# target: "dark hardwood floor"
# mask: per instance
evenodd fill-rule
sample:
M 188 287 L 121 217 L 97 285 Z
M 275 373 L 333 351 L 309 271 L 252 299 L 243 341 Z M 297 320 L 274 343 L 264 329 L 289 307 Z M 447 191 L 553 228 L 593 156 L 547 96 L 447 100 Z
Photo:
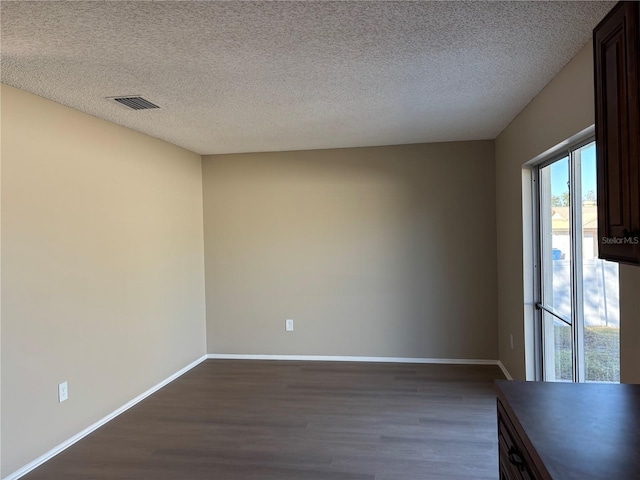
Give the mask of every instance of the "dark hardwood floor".
M 320 362 L 207 360 L 24 477 L 25 480 L 103 480 L 138 479 L 161 480 L 353 480 L 498 479 L 495 378 L 504 378 L 497 366 L 480 366 Z

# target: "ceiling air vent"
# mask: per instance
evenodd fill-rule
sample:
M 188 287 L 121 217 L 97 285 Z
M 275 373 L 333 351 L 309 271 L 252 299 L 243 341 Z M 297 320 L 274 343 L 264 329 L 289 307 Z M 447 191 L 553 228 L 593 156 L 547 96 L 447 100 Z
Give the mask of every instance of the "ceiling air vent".
M 111 99 L 127 107 L 135 110 L 139 110 L 154 109 L 160 108 L 159 106 L 147 100 L 140 96 L 119 96 L 117 97 L 108 97 Z

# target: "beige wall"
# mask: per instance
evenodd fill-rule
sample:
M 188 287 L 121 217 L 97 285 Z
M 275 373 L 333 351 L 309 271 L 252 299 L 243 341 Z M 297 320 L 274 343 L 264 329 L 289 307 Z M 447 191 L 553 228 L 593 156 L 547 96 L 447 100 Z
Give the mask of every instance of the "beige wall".
M 621 320 L 620 343 L 621 365 L 621 382 L 626 383 L 633 383 L 640 384 L 640 348 L 637 347 L 640 342 L 640 267 L 625 265 L 620 265 L 620 310 Z
M 365 148 L 210 156 L 203 158 L 208 351 L 212 353 L 338 355 L 493 359 L 497 358 L 494 153 L 492 141 Z M 289 317 L 295 320 L 295 332 L 284 332 L 284 321 Z
M 1 439 L 2 425 L 2 384 L 1 380 L 2 376 L 1 368 L 2 362 L 2 338 L 1 334 L 2 326 L 2 291 L 1 284 L 2 286 L 1 278 L 2 280 L 1 267 L 1 250 L 2 252 L 1 241 L 2 237 L 1 232 L 2 227 L 1 216 L 1 194 L 2 162 L 2 150 L 1 146 L 2 140 L 1 136 L 2 128 L 2 116 L 0 110 L 0 479 L 2 476 L 2 443 Z M 0 106 L 2 103 L 2 89 L 0 83 Z
M 9 474 L 159 382 L 205 353 L 204 290 L 201 160 L 198 155 L 13 88 L 2 85 L 2 373 L 2 476 Z M 57 403 L 57 383 L 69 381 L 69 401 Z
M 528 195 L 530 186 L 524 164 L 594 124 L 594 106 L 592 44 L 588 43 L 509 125 L 496 139 L 496 169 L 498 272 L 499 358 L 516 379 L 525 379 L 525 342 L 531 347 L 532 333 L 532 261 L 530 249 L 530 226 L 527 214 L 530 207 Z M 640 371 L 638 348 L 629 348 L 640 340 L 640 328 L 635 327 L 640 321 L 640 309 L 634 301 L 640 292 L 640 281 L 635 280 L 635 267 L 621 266 L 621 375 L 624 382 Z M 509 337 L 512 333 L 514 337 L 514 349 L 510 348 Z M 523 237 L 523 226 L 527 233 Z M 532 354 L 529 347 L 526 354 Z

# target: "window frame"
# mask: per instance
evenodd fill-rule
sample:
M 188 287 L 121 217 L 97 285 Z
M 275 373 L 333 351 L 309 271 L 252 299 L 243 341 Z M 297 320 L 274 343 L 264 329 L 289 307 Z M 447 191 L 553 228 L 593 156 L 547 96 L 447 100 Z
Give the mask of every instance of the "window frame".
M 570 224 L 571 248 L 570 268 L 571 282 L 570 288 L 572 315 L 570 326 L 572 330 L 572 348 L 576 354 L 572 356 L 572 382 L 584 382 L 586 373 L 584 366 L 584 314 L 579 314 L 583 307 L 582 280 L 582 263 L 574 260 L 582 257 L 582 231 L 578 232 L 577 225 L 582 225 L 581 216 L 581 209 L 576 206 L 575 198 L 582 198 L 580 179 L 581 165 L 575 168 L 574 152 L 596 141 L 594 128 L 591 127 L 563 142 L 555 148 L 540 155 L 529 163 L 531 170 L 532 214 L 532 238 L 534 279 L 533 291 L 534 305 L 534 375 L 535 381 L 545 381 L 544 328 L 543 315 L 545 311 L 566 323 L 566 320 L 560 317 L 543 304 L 542 237 L 541 212 L 540 170 L 564 158 L 568 158 L 569 166 Z

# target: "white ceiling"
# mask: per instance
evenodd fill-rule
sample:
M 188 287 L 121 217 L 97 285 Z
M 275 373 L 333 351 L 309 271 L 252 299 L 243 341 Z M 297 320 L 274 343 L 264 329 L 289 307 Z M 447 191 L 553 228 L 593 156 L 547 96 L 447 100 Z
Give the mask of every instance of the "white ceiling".
M 444 2 L 366 1 L 248 2 L 166 1 L 14 2 L 4 0 L 0 3 L 2 82 L 186 148 L 200 154 L 331 148 L 494 138 L 590 38 L 592 29 L 615 2 Z M 132 111 L 104 97 L 139 94 L 163 107 L 157 110 Z

